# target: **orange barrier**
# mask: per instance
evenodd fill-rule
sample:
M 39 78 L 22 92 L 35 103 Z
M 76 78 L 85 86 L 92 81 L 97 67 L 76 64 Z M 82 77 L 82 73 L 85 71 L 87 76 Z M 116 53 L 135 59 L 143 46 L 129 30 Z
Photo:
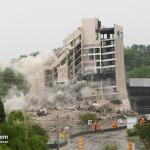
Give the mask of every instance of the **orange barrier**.
M 96 131 L 101 128 L 100 123 L 96 122 L 94 122 L 92 126 L 92 128 Z
M 130 141 L 128 144 L 128 150 L 132 150 L 132 143 Z
M 141 117 L 140 121 L 140 125 L 143 126 L 144 126 L 145 122 L 145 118 L 143 117 Z
M 113 129 L 118 127 L 117 122 L 115 121 L 112 122 L 112 127 Z
M 84 146 L 84 140 L 82 136 L 80 136 L 79 141 L 79 149 L 82 150 L 83 150 Z

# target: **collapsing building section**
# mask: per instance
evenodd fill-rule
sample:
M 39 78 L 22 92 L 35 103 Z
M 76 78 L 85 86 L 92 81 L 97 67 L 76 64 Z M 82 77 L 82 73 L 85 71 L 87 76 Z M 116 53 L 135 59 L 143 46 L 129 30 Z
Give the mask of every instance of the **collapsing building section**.
M 122 27 L 116 25 L 110 28 L 102 27 L 101 23 L 102 22 L 95 18 L 91 18 L 89 19 L 83 19 L 80 27 L 76 29 L 73 33 L 64 40 L 64 44 L 63 48 L 58 51 L 56 55 L 56 60 L 49 67 L 45 69 L 45 85 L 53 87 L 64 84 L 73 84 L 78 81 L 82 82 L 83 80 L 86 81 L 89 89 L 87 94 L 82 95 L 82 99 L 86 99 L 86 98 L 94 100 L 103 100 L 112 99 L 116 98 L 125 100 L 127 97 L 125 78 L 124 65 L 124 59 L 123 36 L 123 31 Z M 79 90 L 74 92 L 80 92 Z

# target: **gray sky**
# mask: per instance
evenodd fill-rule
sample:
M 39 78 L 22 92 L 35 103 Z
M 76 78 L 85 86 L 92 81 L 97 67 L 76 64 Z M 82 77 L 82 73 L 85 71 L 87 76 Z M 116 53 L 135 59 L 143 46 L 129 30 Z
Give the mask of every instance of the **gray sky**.
M 150 44 L 150 0 L 0 0 L 0 60 L 5 59 L 13 58 L 17 57 L 22 54 L 27 54 L 31 52 L 38 51 L 45 51 L 62 46 L 62 40 L 77 27 L 81 24 L 81 19 L 86 18 L 95 17 L 101 19 L 104 26 L 111 26 L 114 24 L 118 24 L 124 26 L 124 42 L 126 46 L 136 43 L 139 44 Z

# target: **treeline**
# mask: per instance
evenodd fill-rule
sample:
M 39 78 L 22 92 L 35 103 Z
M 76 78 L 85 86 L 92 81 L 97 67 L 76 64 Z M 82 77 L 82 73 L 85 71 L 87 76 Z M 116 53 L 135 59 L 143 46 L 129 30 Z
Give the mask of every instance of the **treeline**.
M 0 97 L 5 97 L 8 93 L 9 89 L 13 87 L 14 86 L 19 90 L 23 91 L 25 94 L 28 90 L 28 85 L 25 79 L 24 80 L 24 76 L 21 73 L 17 72 L 10 68 L 6 68 L 2 71 L 1 69 L 0 72 Z
M 20 59 L 25 58 L 29 56 L 35 57 L 39 55 L 40 54 L 37 50 L 37 52 L 34 52 L 27 55 L 25 54 L 26 55 L 22 55 L 18 58 Z
M 150 45 L 146 46 L 147 45 L 137 45 L 135 44 L 130 47 L 126 47 L 125 50 L 125 60 L 126 76 L 128 78 L 134 77 L 141 78 L 150 78 Z

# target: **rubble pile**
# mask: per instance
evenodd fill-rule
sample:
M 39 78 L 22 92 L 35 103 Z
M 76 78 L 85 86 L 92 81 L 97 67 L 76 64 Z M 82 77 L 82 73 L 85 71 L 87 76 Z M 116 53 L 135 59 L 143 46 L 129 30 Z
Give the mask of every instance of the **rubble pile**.
M 127 118 L 128 116 L 132 116 L 137 115 L 137 113 L 131 110 L 127 109 L 121 105 L 115 105 L 111 104 L 108 102 L 106 103 L 97 104 L 89 105 L 87 104 L 79 106 L 77 109 L 79 111 L 86 111 L 93 112 L 97 113 L 99 119 L 110 119 L 117 118 L 115 119 L 120 118 Z
M 107 103 L 100 105 L 90 105 L 83 103 L 79 106 L 75 106 L 71 108 L 65 109 L 48 108 L 43 109 L 48 113 L 45 115 L 39 115 L 33 112 L 31 112 L 35 114 L 33 115 L 31 115 L 34 122 L 37 123 L 47 130 L 47 131 L 56 132 L 57 128 L 57 124 L 59 124 L 59 127 L 62 128 L 69 127 L 73 128 L 78 126 L 79 122 L 80 122 L 79 117 L 81 115 L 88 112 L 88 113 L 92 113 L 96 114 L 98 119 L 101 120 L 105 121 L 115 119 L 125 119 L 129 116 L 137 115 L 136 113 L 132 111 L 120 106 L 116 107 L 116 106 L 109 103 Z M 58 116 L 58 123 L 56 117 L 56 116 Z M 43 110 L 42 108 L 41 110 Z

